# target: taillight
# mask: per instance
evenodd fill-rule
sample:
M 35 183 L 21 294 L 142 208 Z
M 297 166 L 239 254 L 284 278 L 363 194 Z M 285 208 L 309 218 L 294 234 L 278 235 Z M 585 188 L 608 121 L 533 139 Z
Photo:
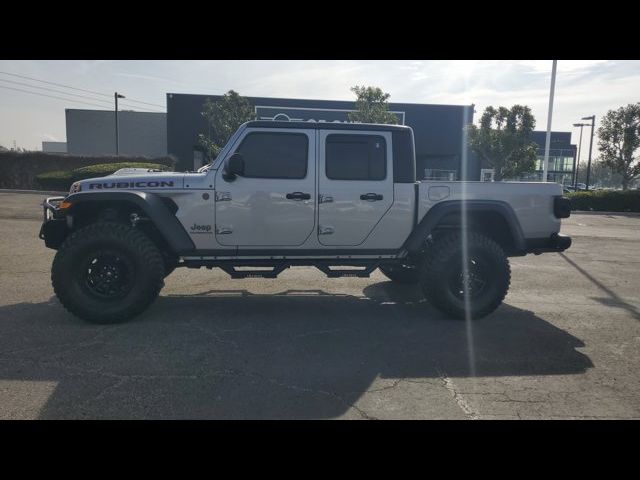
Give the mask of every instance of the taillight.
M 564 197 L 560 196 L 556 196 L 554 199 L 554 215 L 558 218 L 569 218 L 571 211 L 571 202 L 569 198 Z

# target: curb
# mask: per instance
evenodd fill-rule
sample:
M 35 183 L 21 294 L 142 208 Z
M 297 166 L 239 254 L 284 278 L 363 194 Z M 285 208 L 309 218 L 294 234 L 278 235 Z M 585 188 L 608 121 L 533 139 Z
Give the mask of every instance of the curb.
M 51 191 L 29 190 L 7 189 L 0 189 L 0 193 L 7 193 L 28 194 L 32 194 L 55 195 L 67 195 L 69 192 L 55 191 Z
M 597 211 L 588 211 L 572 210 L 572 214 L 598 215 L 607 215 L 630 216 L 640 216 L 640 212 L 619 212 Z

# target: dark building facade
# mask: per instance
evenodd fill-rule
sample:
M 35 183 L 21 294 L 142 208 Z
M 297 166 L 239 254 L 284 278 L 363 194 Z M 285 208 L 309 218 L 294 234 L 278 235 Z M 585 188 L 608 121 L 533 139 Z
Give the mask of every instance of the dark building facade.
M 473 121 L 474 106 L 391 103 L 389 110 L 396 114 L 399 123 L 413 127 L 415 137 L 417 170 L 418 178 L 462 180 L 464 171 L 468 180 L 478 180 L 480 176 L 480 165 L 465 145 L 463 133 L 465 125 Z M 197 143 L 199 134 L 207 132 L 207 122 L 201 113 L 206 99 L 217 100 L 221 96 L 167 93 L 167 149 L 169 154 L 178 158 L 178 170 L 192 170 L 198 163 Z M 257 120 L 284 120 L 332 122 L 348 122 L 348 113 L 354 109 L 354 101 L 336 101 L 251 97 L 247 97 L 255 109 Z M 466 169 L 462 168 L 463 159 L 466 160 Z
M 577 148 L 575 144 L 571 144 L 571 132 L 551 132 L 548 166 L 548 181 L 566 185 L 574 185 L 576 161 L 576 154 Z M 545 149 L 546 131 L 534 131 L 531 135 L 531 140 L 537 144 L 538 148 L 537 152 L 536 171 L 532 174 L 521 178 L 524 180 L 530 180 L 541 181 L 543 174 L 543 165 Z

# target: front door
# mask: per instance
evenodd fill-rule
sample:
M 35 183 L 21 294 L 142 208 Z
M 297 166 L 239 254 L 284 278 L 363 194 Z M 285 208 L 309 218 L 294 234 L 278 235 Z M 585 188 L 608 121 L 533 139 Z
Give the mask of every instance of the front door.
M 315 159 L 316 131 L 297 129 L 249 129 L 238 141 L 238 145 L 231 153 L 240 153 L 244 161 L 244 174 L 229 182 L 222 177 L 222 166 L 216 174 L 216 238 L 219 244 L 227 246 L 252 247 L 299 246 L 313 233 L 315 224 L 316 187 L 315 182 Z
M 319 135 L 320 148 L 319 177 L 319 206 L 318 239 L 321 244 L 335 246 L 356 246 L 362 244 L 393 203 L 393 183 L 391 134 L 387 132 L 362 131 L 320 130 Z

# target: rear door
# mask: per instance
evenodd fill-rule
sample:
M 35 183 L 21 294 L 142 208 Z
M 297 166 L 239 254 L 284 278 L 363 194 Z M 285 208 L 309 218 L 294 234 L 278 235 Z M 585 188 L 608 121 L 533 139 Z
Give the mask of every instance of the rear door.
M 318 239 L 321 244 L 329 246 L 356 246 L 362 244 L 393 203 L 392 141 L 390 132 L 342 130 L 319 130 L 319 172 Z

